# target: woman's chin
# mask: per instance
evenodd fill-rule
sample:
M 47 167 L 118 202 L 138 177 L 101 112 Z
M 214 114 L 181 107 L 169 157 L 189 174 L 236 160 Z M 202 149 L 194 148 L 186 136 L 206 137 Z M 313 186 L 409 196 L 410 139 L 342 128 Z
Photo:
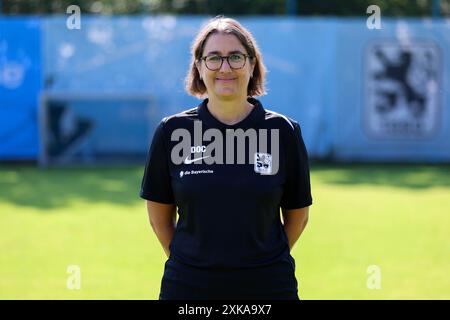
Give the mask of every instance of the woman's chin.
M 216 96 L 224 99 L 228 99 L 232 98 L 236 96 L 236 91 L 232 89 L 228 89 L 224 88 L 225 89 L 216 90 Z

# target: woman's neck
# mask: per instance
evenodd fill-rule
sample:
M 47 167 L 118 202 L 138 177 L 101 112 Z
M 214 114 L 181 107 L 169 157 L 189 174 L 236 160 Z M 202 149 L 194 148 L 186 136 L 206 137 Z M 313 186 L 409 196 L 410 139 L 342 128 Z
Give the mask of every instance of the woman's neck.
M 215 99 L 214 97 L 209 97 L 207 106 L 210 113 L 217 119 L 221 122 L 229 125 L 233 125 L 245 119 L 252 110 L 254 106 L 249 102 L 248 103 L 247 99 L 233 100 L 228 101 Z

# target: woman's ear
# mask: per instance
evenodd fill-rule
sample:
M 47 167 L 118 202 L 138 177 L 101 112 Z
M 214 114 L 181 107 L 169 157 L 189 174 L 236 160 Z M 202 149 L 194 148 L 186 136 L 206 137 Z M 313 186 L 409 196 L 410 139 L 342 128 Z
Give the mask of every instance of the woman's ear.
M 199 79 L 202 80 L 201 68 L 201 64 L 197 61 L 195 62 L 195 66 L 199 74 Z

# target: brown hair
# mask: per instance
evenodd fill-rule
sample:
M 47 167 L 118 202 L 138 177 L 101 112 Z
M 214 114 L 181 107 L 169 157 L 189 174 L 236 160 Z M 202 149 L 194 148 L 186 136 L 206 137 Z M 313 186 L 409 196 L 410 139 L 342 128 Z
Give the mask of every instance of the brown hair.
M 253 72 L 248 84 L 247 93 L 248 96 L 260 96 L 266 94 L 265 85 L 265 77 L 266 69 L 263 62 L 261 53 L 252 34 L 237 21 L 233 19 L 221 16 L 217 16 L 211 20 L 200 30 L 191 47 L 191 61 L 189 71 L 186 80 L 186 91 L 193 96 L 200 98 L 204 97 L 206 93 L 206 87 L 203 81 L 200 77 L 196 64 L 201 58 L 206 41 L 211 34 L 218 33 L 230 34 L 235 35 L 245 48 L 249 56 L 251 63 L 255 64 Z

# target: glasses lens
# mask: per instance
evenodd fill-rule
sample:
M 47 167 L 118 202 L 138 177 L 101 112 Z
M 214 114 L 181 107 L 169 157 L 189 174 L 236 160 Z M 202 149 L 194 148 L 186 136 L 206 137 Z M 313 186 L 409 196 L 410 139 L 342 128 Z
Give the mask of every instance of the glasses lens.
M 222 62 L 222 58 L 221 57 L 216 55 L 214 55 L 206 57 L 205 62 L 208 69 L 212 70 L 216 70 L 220 68 Z
M 245 62 L 245 56 L 242 54 L 233 54 L 229 56 L 229 61 L 231 68 L 236 69 L 242 68 L 244 66 Z

